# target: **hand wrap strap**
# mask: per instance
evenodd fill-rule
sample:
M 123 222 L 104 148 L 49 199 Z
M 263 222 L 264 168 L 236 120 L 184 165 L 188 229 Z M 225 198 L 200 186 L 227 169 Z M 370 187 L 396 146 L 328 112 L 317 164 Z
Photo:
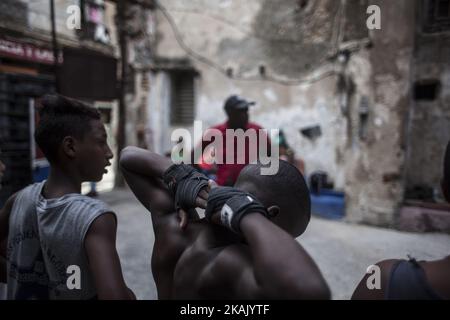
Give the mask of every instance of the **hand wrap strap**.
M 182 208 L 187 209 L 196 207 L 195 201 L 200 191 L 204 188 L 208 186 L 208 178 L 204 175 L 198 172 L 190 166 L 182 164 L 178 165 L 173 165 L 167 169 L 163 176 L 163 180 L 172 194 L 175 198 L 175 203 L 177 208 Z
M 210 221 L 213 214 L 219 211 L 222 224 L 237 233 L 240 233 L 240 221 L 246 214 L 253 213 L 260 213 L 267 217 L 268 213 L 264 206 L 252 195 L 243 191 L 234 188 L 226 187 L 221 187 L 210 190 L 207 207 L 205 211 L 205 216 L 208 221 Z

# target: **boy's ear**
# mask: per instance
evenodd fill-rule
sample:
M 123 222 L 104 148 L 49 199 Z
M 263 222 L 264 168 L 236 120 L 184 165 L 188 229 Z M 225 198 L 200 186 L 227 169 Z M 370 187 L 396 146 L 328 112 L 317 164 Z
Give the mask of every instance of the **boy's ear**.
M 267 209 L 269 216 L 269 218 L 273 218 L 277 216 L 280 212 L 280 208 L 277 206 L 272 206 L 268 208 Z
M 70 158 L 75 158 L 76 154 L 76 142 L 74 138 L 70 136 L 65 136 L 62 142 L 62 148 L 65 155 Z

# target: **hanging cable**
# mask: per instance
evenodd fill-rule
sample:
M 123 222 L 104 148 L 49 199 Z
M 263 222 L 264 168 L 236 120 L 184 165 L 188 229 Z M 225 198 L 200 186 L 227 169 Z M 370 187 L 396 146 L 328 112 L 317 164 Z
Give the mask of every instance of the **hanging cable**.
M 214 69 L 225 76 L 234 80 L 241 81 L 253 81 L 266 82 L 264 81 L 272 82 L 288 86 L 294 86 L 307 83 L 311 84 L 333 75 L 335 74 L 334 67 L 317 75 L 300 79 L 280 79 L 267 75 L 263 78 L 257 77 L 245 77 L 230 76 L 225 69 L 206 57 L 197 53 L 193 50 L 185 43 L 177 26 L 173 18 L 168 11 L 159 1 L 155 0 L 155 7 L 159 9 L 167 20 L 173 31 L 176 40 L 182 49 L 192 58 Z M 330 57 L 326 57 L 321 60 L 322 63 L 331 58 Z

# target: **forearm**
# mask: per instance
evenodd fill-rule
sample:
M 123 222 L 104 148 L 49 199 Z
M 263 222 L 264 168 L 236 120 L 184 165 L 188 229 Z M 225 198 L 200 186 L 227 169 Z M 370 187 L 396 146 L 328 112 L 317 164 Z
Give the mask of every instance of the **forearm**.
M 129 288 L 128 289 L 129 300 L 137 300 L 136 296 L 133 291 Z
M 133 173 L 151 178 L 161 178 L 166 170 L 173 164 L 171 160 L 158 154 L 142 149 L 134 147 L 126 147 L 121 153 L 120 160 L 120 164 L 122 168 Z
M 319 270 L 309 255 L 293 237 L 260 214 L 249 214 L 243 217 L 240 224 L 241 231 L 247 242 L 250 248 L 254 263 L 254 273 L 257 283 L 268 296 L 273 298 L 298 299 L 317 299 L 328 298 L 329 292 L 326 284 Z
M 0 254 L 0 283 L 6 283 L 7 273 L 7 268 L 6 259 L 2 256 Z

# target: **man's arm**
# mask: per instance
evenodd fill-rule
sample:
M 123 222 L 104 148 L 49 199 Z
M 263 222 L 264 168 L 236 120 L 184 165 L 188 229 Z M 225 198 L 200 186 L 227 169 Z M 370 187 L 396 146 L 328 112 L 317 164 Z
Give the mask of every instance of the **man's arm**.
M 97 291 L 98 299 L 103 300 L 123 300 L 136 299 L 135 295 L 126 285 L 123 276 L 119 258 L 116 248 L 116 233 L 117 225 L 115 215 L 108 213 L 100 216 L 92 223 L 87 233 L 85 240 L 85 248 L 89 263 L 91 273 L 95 283 Z
M 288 233 L 270 221 L 270 213 L 277 208 L 267 208 L 253 196 L 241 190 L 233 188 L 217 187 L 213 185 L 209 194 L 208 205 L 205 211 L 205 218 L 212 223 L 221 225 L 241 235 L 247 245 L 243 248 L 229 250 L 230 255 L 217 262 L 215 270 L 218 276 L 226 274 L 223 278 L 232 285 L 236 296 L 240 298 L 251 299 L 330 299 L 330 291 L 319 269 L 309 255 L 297 241 Z M 242 256 L 243 252 L 248 257 Z
M 146 150 L 134 147 L 127 147 L 121 152 L 120 161 L 120 165 L 125 178 L 131 189 L 141 203 L 151 212 L 154 217 L 158 220 L 158 216 L 175 211 L 174 200 L 172 196 L 162 181 L 162 177 L 164 173 L 173 163 L 167 158 Z
M 162 180 L 163 175 L 173 164 L 171 160 L 152 152 L 142 149 L 134 147 L 127 147 L 121 152 L 120 163 L 121 167 L 126 180 L 133 192 L 141 203 L 149 210 L 152 215 L 152 220 L 155 231 L 162 222 L 166 225 L 167 220 L 165 216 L 170 213 L 175 213 L 175 208 L 174 199 Z M 207 195 L 204 189 L 199 194 L 196 200 L 196 205 L 205 209 Z M 182 221 L 183 225 L 187 221 Z
M 248 283 L 242 283 L 242 289 L 244 293 L 247 289 L 249 295 L 272 299 L 330 299 L 330 291 L 320 271 L 310 256 L 303 248 L 293 237 L 270 221 L 259 213 L 251 213 L 244 216 L 240 223 L 241 232 L 250 248 L 253 262 L 253 279 L 249 279 Z
M 6 273 L 6 249 L 7 241 L 9 230 L 9 219 L 10 215 L 14 202 L 16 198 L 16 194 L 15 194 L 9 198 L 2 209 L 0 211 L 0 282 L 6 283 L 7 276 Z

